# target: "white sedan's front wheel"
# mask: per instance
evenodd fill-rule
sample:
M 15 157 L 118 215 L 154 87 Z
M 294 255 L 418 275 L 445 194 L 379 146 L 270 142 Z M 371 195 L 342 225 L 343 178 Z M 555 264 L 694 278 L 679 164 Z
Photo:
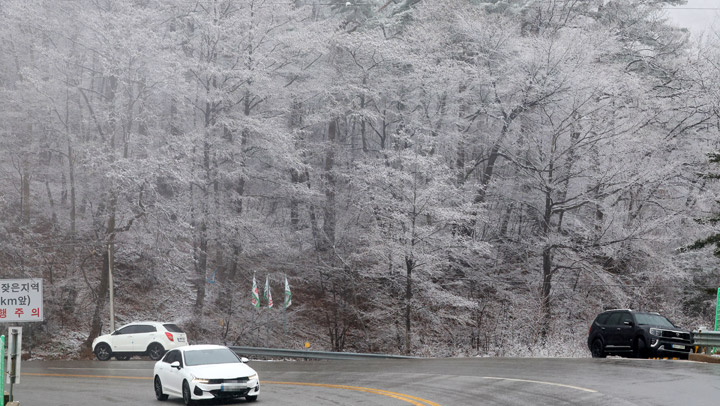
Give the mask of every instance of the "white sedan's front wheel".
M 166 400 L 168 399 L 168 395 L 163 393 L 161 380 L 160 380 L 159 376 L 155 376 L 154 383 L 154 387 L 156 398 L 157 400 L 162 401 Z
M 192 399 L 192 396 L 189 385 L 186 380 L 183 383 L 182 392 L 184 404 L 187 406 L 193 405 L 194 403 Z

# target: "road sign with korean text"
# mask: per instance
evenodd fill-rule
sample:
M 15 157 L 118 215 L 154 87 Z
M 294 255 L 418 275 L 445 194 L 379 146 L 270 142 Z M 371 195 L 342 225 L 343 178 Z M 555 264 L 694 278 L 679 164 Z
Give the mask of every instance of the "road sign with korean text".
M 44 320 L 43 305 L 43 288 L 41 279 L 0 279 L 0 323 L 38 322 Z

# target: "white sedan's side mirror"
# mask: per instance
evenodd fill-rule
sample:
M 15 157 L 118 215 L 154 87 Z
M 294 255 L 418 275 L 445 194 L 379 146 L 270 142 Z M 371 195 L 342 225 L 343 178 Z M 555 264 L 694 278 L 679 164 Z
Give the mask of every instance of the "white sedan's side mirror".
M 245 357 L 242 357 L 241 360 L 242 363 L 248 363 L 249 361 L 249 359 Z
M 180 363 L 179 361 L 175 361 L 170 364 L 171 369 L 172 368 L 175 368 L 179 370 L 181 367 L 180 368 Z

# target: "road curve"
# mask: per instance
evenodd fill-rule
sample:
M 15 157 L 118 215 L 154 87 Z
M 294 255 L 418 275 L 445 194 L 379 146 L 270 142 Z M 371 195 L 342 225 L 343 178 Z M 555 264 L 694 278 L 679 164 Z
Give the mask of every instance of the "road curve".
M 378 360 L 364 361 L 251 361 L 251 365 L 260 373 L 262 388 L 258 403 L 270 405 L 318 406 L 333 405 L 445 406 L 456 405 L 621 405 L 715 406 L 720 395 L 720 365 L 681 361 L 618 359 L 552 359 L 467 358 L 461 359 Z M 152 361 L 134 359 L 130 361 L 23 361 L 21 382 L 14 387 L 15 399 L 26 405 L 116 405 L 128 402 L 134 405 L 173 406 L 183 404 L 179 398 L 172 398 L 162 403 L 155 400 L 152 388 Z

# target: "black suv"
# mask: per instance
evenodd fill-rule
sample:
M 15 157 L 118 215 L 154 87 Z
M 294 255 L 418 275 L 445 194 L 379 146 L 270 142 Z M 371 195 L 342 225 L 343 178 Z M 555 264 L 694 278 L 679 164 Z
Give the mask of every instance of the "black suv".
M 646 358 L 652 356 L 662 356 L 685 357 L 690 352 L 693 341 L 691 332 L 676 327 L 665 317 L 657 313 L 640 312 L 618 309 L 605 311 L 596 317 L 589 330 L 588 346 L 594 358 L 601 358 L 607 355 L 616 355 Z

